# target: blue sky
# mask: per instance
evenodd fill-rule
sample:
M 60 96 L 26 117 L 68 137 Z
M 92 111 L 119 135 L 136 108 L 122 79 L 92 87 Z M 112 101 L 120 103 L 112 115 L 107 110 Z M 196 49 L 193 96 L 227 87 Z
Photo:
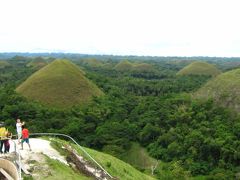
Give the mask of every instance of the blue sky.
M 240 57 L 240 25 L 239 21 L 240 13 L 239 9 L 240 1 L 236 0 L 0 0 L 0 52 L 67 52 L 97 54 L 134 55 L 173 56 L 236 56 Z

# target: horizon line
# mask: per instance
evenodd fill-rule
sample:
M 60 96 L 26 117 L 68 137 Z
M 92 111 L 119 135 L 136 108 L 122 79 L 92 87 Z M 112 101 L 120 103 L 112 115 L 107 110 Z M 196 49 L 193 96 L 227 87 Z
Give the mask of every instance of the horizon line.
M 51 51 L 35 52 L 31 52 L 25 51 L 27 52 L 10 51 L 6 51 L 4 52 L 0 52 L 0 54 L 70 54 L 81 55 L 98 56 L 119 56 L 123 57 L 125 56 L 142 57 L 176 57 L 189 58 L 200 57 L 217 58 L 240 58 L 240 56 L 217 56 L 199 55 L 190 56 L 174 55 L 146 55 L 128 54 L 115 54 L 95 53 L 97 54 L 89 53 L 72 52 L 56 51 Z

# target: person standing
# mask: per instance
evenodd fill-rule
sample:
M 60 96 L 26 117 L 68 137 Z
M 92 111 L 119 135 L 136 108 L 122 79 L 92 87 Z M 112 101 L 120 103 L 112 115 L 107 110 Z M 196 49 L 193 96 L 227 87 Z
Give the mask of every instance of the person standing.
M 22 136 L 22 126 L 26 123 L 23 122 L 22 124 L 20 119 L 17 119 L 16 126 L 18 141 L 19 145 L 21 142 L 20 140 Z
M 22 127 L 23 128 L 22 133 L 22 144 L 21 142 L 22 149 L 23 151 L 23 143 L 26 142 L 28 144 L 30 152 L 31 150 L 31 149 L 29 141 L 29 132 L 27 128 L 26 128 L 24 124 Z
M 3 153 L 2 149 L 4 144 L 5 144 L 5 142 L 7 138 L 7 130 L 4 125 L 4 122 L 0 122 L 0 153 Z M 6 149 L 5 145 L 4 148 Z
M 8 131 L 7 134 L 7 138 L 5 142 L 4 143 L 5 150 L 4 153 L 8 153 L 10 149 L 10 142 L 9 142 L 12 137 L 12 133 Z

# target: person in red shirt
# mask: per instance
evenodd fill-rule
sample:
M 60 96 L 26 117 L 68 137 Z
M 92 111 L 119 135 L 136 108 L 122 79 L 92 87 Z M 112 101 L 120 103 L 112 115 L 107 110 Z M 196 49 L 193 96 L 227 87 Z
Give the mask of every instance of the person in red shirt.
M 22 133 L 22 143 L 21 141 L 22 151 L 23 149 L 23 143 L 26 142 L 28 144 L 30 152 L 31 150 L 31 149 L 29 141 L 29 132 L 27 128 L 24 126 L 26 125 L 22 126 L 22 130 L 23 128 Z

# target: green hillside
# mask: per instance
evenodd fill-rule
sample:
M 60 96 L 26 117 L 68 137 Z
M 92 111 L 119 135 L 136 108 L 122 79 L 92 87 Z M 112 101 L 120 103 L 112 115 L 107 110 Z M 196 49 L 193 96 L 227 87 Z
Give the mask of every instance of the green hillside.
M 25 66 L 28 66 L 26 67 L 39 68 L 39 69 L 47 65 L 48 64 L 46 60 L 45 59 L 41 57 L 36 57 L 38 58 L 35 58 Z
M 5 61 L 1 60 L 0 61 L 0 69 L 11 66 L 11 64 Z
M 118 179 L 125 180 L 139 180 L 137 179 L 146 180 L 154 180 L 154 178 L 143 173 L 139 171 L 133 167 L 129 164 L 126 163 L 119 159 L 108 154 L 103 153 L 92 149 L 86 148 L 84 148 L 90 155 L 108 171 L 112 176 Z M 52 143 L 53 147 L 54 147 L 57 149 L 61 148 L 63 143 L 64 144 L 67 142 L 60 140 L 56 140 L 53 142 L 60 142 L 58 143 Z M 88 157 L 80 150 L 78 146 L 71 144 L 72 147 L 82 156 L 90 161 Z
M 195 93 L 194 97 L 195 96 L 198 98 L 204 99 L 213 98 L 215 102 L 225 107 L 228 107 L 240 112 L 240 68 L 238 69 L 232 70 L 228 72 L 224 73 L 209 81 L 208 83 Z
M 56 60 L 44 67 L 35 73 L 19 86 L 17 87 L 16 91 L 29 99 L 36 100 L 44 104 L 63 108 L 70 107 L 74 105 L 83 104 L 89 102 L 93 96 L 99 96 L 104 94 L 99 88 L 86 78 L 81 70 L 75 65 L 69 61 L 65 60 Z
M 217 69 L 214 65 L 204 62 L 201 62 L 195 61 L 197 62 L 192 62 L 192 63 L 185 67 L 176 74 L 179 75 L 204 75 L 215 76 L 221 73 L 221 71 Z
M 153 72 L 154 70 L 153 66 L 149 64 L 145 63 L 141 63 L 137 64 L 134 64 L 133 69 L 133 71 L 138 72 Z
M 138 169 L 142 170 L 151 171 L 151 166 L 155 166 L 157 162 L 158 161 L 148 155 L 147 151 L 137 143 L 132 143 L 132 145 L 130 149 L 123 154 L 121 155 L 121 159 L 125 162 L 126 162 Z
M 115 70 L 120 71 L 131 71 L 133 67 L 133 64 L 130 62 L 126 60 L 119 62 L 114 68 Z
M 99 67 L 103 66 L 103 63 L 100 61 L 96 59 L 92 58 L 93 59 L 85 59 L 81 61 L 82 64 L 87 66 L 94 67 Z
M 115 70 L 124 72 L 125 70 L 125 72 L 129 71 L 136 72 L 151 72 L 155 71 L 155 70 L 152 65 L 145 63 L 132 63 L 126 60 L 122 61 L 120 61 L 114 68 Z

